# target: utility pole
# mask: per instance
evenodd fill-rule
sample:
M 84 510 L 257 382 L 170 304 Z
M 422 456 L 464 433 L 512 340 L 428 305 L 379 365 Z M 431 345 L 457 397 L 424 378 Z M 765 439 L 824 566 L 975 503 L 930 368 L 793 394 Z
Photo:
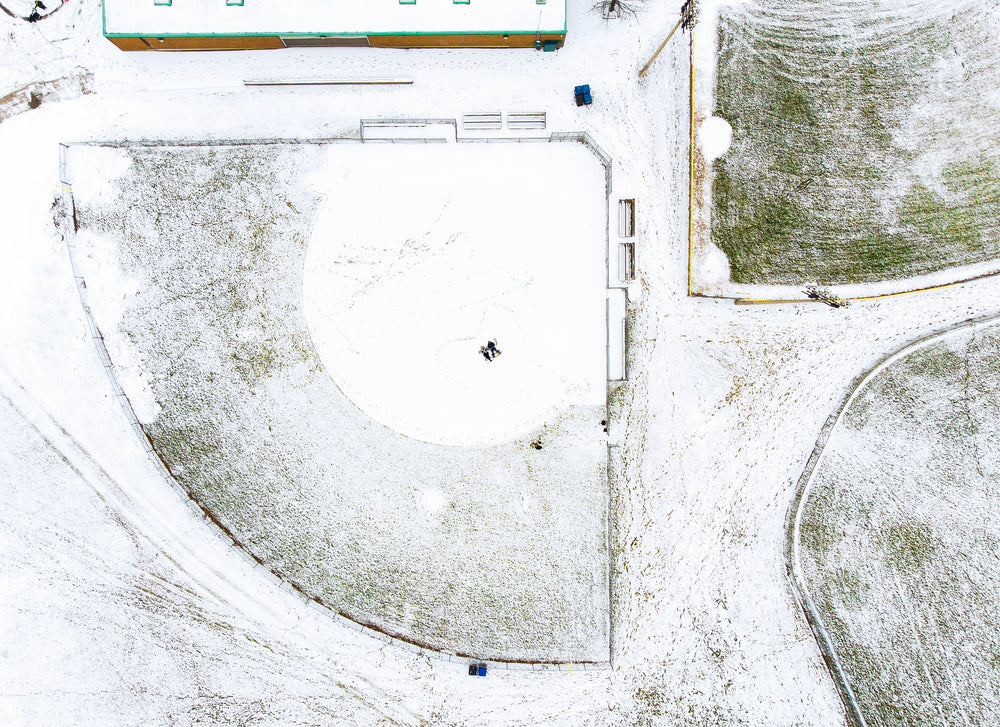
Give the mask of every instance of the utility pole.
M 640 71 L 638 75 L 641 79 L 646 73 L 677 29 L 683 25 L 685 30 L 689 29 L 693 24 L 694 16 L 694 11 L 693 0 L 685 0 L 680 11 L 680 18 L 667 36 Z

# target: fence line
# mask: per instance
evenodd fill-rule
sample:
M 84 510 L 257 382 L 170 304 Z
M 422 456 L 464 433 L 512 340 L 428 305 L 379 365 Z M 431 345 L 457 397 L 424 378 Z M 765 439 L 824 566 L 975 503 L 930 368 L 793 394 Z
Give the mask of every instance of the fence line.
M 433 118 L 423 119 L 409 119 L 392 118 L 388 119 L 360 119 L 359 132 L 360 138 L 363 143 L 378 142 L 403 143 L 436 143 L 447 142 L 448 138 L 434 137 L 394 137 L 388 136 L 374 137 L 366 136 L 366 130 L 379 129 L 418 129 L 436 126 L 451 126 L 452 139 L 457 139 L 458 124 L 456 119 L 437 119 Z

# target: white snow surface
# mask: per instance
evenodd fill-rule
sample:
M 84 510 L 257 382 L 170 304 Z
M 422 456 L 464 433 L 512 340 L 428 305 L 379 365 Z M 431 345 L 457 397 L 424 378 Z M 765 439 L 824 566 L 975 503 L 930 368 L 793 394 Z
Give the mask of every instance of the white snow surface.
M 723 154 L 729 149 L 733 136 L 732 128 L 726 120 L 720 117 L 712 116 L 703 121 L 698 130 L 698 139 L 707 162 L 710 163 Z
M 556 410 L 575 405 L 603 405 L 606 399 L 605 244 L 605 182 L 603 165 L 581 145 L 469 144 L 446 145 L 335 145 L 330 152 L 327 198 L 307 249 L 303 285 L 306 318 L 313 342 L 333 380 L 358 407 L 391 429 L 420 440 L 449 445 L 480 445 L 508 440 L 539 426 Z M 533 162 L 543 150 L 551 169 L 546 175 L 533 173 Z M 487 362 L 478 349 L 493 340 L 502 354 Z
M 72 0 L 54 17 L 34 26 L 0 15 L 5 91 L 86 68 L 94 73 L 96 94 L 63 103 L 54 98 L 0 124 L 1 271 L 0 302 L 0 479 L 4 495 L 0 542 L 0 721 L 7 725 L 311 724 L 818 725 L 845 724 L 841 704 L 785 577 L 784 520 L 795 482 L 822 426 L 854 377 L 909 341 L 964 318 L 999 312 L 1000 281 L 988 279 L 912 296 L 860 303 L 841 311 L 806 305 L 735 307 L 730 303 L 687 297 L 688 44 L 678 34 L 640 84 L 635 75 L 675 21 L 677 8 L 648 3 L 635 20 L 603 22 L 584 0 L 570 3 L 568 46 L 559 52 L 314 50 L 241 53 L 122 54 L 102 38 L 98 1 Z M 598 672 L 492 670 L 486 679 L 469 678 L 465 666 L 399 648 L 346 628 L 273 584 L 184 504 L 149 461 L 121 411 L 88 333 L 64 244 L 52 223 L 52 202 L 59 192 L 58 142 L 68 140 L 206 139 L 334 136 L 355 131 L 359 117 L 439 117 L 495 107 L 546 109 L 551 130 L 587 130 L 614 159 L 614 196 L 638 200 L 637 258 L 642 296 L 634 311 L 629 383 L 616 392 L 613 421 L 614 562 L 613 668 Z M 299 77 L 331 66 L 356 75 L 414 77 L 412 88 L 244 89 L 245 75 Z M 575 108 L 571 87 L 585 81 L 594 88 L 594 105 Z

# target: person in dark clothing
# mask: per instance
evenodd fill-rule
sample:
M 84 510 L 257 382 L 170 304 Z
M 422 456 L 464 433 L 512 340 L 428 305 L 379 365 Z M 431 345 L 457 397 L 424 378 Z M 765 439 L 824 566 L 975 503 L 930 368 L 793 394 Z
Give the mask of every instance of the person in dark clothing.
M 501 351 L 499 350 L 495 341 L 491 340 L 487 342 L 487 349 L 492 357 L 490 358 L 495 358 L 496 356 L 500 355 Z
M 40 0 L 36 0 L 33 7 L 32 11 L 26 19 L 27 21 L 32 23 L 36 22 L 42 18 L 41 13 L 40 15 L 39 10 L 47 10 L 46 6 Z

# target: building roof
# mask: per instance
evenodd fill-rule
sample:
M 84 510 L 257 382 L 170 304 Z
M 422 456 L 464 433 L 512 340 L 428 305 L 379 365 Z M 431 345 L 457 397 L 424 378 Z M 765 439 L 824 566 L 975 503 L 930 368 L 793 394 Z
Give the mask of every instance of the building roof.
M 266 0 L 244 0 L 242 5 L 230 4 L 239 0 L 103 0 L 104 31 L 107 36 L 130 36 L 347 35 L 547 33 L 564 33 L 566 21 L 565 0 L 469 0 L 465 3 L 454 0 Z

